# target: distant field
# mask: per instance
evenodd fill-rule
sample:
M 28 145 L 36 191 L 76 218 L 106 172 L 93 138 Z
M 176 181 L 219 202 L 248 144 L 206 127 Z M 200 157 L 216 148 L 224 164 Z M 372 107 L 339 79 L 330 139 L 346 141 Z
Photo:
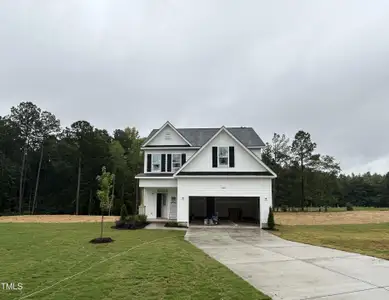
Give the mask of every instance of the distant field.
M 381 224 L 369 224 L 347 225 L 306 226 L 278 226 L 279 231 L 274 231 L 273 233 L 285 239 L 319 246 L 323 246 L 377 257 L 387 259 L 389 259 L 389 223 L 383 223 Z M 302 214 L 298 214 L 300 219 Z
M 276 224 L 285 225 L 323 225 L 346 224 L 361 224 L 380 223 L 384 223 L 389 222 L 389 210 L 384 211 L 370 210 L 357 210 L 355 211 L 333 212 L 275 212 L 275 220 Z
M 101 222 L 101 216 L 76 215 L 24 215 L 20 216 L 0 216 L 0 223 L 76 223 L 83 222 L 81 223 L 88 222 L 86 223 L 93 222 Z M 120 217 L 117 216 L 105 216 L 104 221 L 113 222 Z
M 389 211 L 389 208 L 385 208 L 369 207 L 360 207 L 356 206 L 352 208 L 357 211 Z M 328 207 L 328 212 L 342 212 L 347 211 L 346 208 L 347 207 Z M 309 207 L 305 209 L 305 210 L 309 212 L 319 212 L 320 210 L 320 208 L 318 207 Z M 296 207 L 297 208 L 293 208 L 297 211 L 298 211 L 301 209 Z M 321 210 L 323 213 L 324 209 L 325 208 L 321 208 Z

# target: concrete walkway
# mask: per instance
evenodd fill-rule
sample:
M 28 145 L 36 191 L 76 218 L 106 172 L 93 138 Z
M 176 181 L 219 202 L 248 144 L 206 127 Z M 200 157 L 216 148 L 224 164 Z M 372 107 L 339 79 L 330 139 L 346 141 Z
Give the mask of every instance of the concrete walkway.
M 151 223 L 144 228 L 145 229 L 152 229 L 150 230 L 156 229 L 167 230 L 171 230 L 186 231 L 187 229 L 188 228 L 172 227 L 164 227 L 165 223 Z
M 347 252 L 288 241 L 282 239 L 260 229 L 221 229 L 213 228 L 189 228 L 185 237 L 189 241 L 209 255 L 225 265 L 230 269 L 261 291 L 270 296 L 275 300 L 280 299 L 287 300 L 308 299 L 349 300 L 362 300 L 369 299 L 380 300 L 389 299 L 389 261 Z

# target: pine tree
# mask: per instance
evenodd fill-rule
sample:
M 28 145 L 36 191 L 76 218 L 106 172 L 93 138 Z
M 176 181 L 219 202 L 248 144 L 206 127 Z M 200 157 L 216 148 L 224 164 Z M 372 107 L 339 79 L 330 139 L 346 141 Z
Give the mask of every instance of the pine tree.
M 125 204 L 123 204 L 121 208 L 120 215 L 120 219 L 121 221 L 125 221 L 126 217 L 127 219 L 128 213 L 127 208 Z

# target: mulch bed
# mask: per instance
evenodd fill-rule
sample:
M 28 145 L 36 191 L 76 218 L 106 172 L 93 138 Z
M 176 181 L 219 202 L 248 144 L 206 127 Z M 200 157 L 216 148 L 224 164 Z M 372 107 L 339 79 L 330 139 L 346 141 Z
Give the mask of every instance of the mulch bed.
M 111 227 L 112 229 L 125 230 L 133 230 L 142 229 L 146 227 L 146 226 L 150 224 L 151 223 L 148 222 L 144 223 L 125 223 L 117 224 Z
M 105 243 L 110 243 L 115 241 L 112 238 L 108 237 L 104 237 L 102 238 L 96 238 L 91 240 L 90 243 L 96 244 Z

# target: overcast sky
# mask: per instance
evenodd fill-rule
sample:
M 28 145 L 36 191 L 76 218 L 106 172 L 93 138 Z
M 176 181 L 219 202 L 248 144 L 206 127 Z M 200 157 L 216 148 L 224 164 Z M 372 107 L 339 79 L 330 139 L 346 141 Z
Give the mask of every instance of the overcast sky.
M 159 128 L 167 119 L 177 127 L 189 127 L 252 126 L 265 141 L 270 141 L 274 132 L 285 133 L 291 137 L 300 129 L 310 132 L 319 152 L 335 156 L 341 163 L 342 169 L 347 172 L 389 172 L 389 16 L 389 1 L 326 0 L 322 1 L 198 1 L 144 1 L 85 1 L 38 1 L 1 0 L 0 5 L 0 115 L 8 114 L 10 107 L 22 101 L 32 101 L 43 109 L 55 113 L 65 127 L 80 119 L 88 120 L 95 126 L 110 130 L 131 126 L 137 127 L 142 135 L 147 135 L 152 128 Z

